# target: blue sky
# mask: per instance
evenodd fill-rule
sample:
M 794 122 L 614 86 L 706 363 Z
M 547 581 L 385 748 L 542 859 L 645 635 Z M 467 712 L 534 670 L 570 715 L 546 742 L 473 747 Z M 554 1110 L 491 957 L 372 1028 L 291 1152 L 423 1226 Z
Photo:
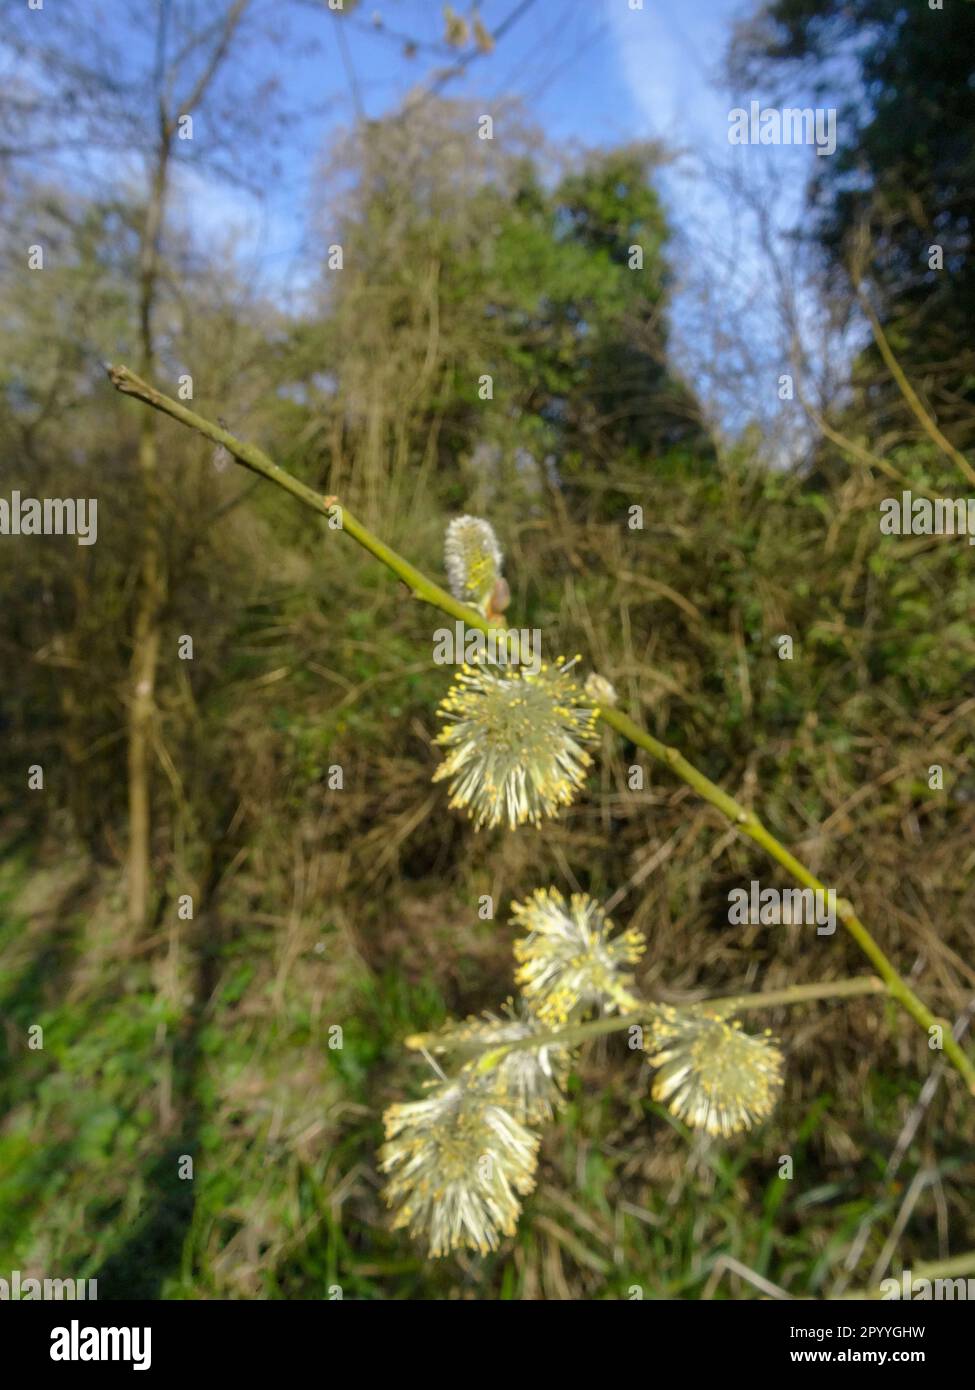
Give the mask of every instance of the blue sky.
M 728 113 L 733 103 L 721 80 L 734 19 L 751 14 L 758 0 L 644 0 L 643 10 L 631 9 L 629 0 L 533 0 L 491 53 L 470 63 L 463 77 L 444 84 L 445 95 L 476 98 L 488 113 L 503 109 L 504 98 L 517 96 L 556 147 L 603 146 L 645 138 L 662 140 L 679 155 L 658 177 L 675 235 L 672 250 L 675 279 L 673 351 L 678 363 L 716 418 L 731 427 L 748 418 L 781 415 L 776 389 L 783 363 L 771 274 L 752 219 L 742 202 L 743 188 L 756 190 L 778 236 L 802 219 L 804 185 L 816 157 L 807 147 L 732 147 L 728 141 Z M 209 190 L 204 206 L 195 196 L 196 217 L 246 225 L 262 273 L 282 287 L 301 290 L 304 195 L 312 165 L 358 109 L 373 118 L 397 107 L 446 58 L 424 48 L 443 39 L 443 8 L 432 0 L 366 0 L 343 22 L 311 12 L 299 18 L 300 55 L 289 58 L 288 80 L 294 95 L 307 91 L 309 108 L 326 99 L 328 111 L 302 121 L 280 186 L 269 187 L 260 214 L 236 193 Z M 481 0 L 482 21 L 492 30 L 519 10 L 519 0 Z M 411 34 L 421 46 L 416 59 L 408 60 L 390 31 Z M 345 22 L 343 54 L 337 26 Z M 456 0 L 455 9 L 466 13 L 467 1 Z M 737 94 L 735 103 L 763 93 Z M 800 309 L 812 307 L 800 293 Z M 730 371 L 732 384 L 718 379 Z
M 651 137 L 718 157 L 727 153 L 727 98 L 714 89 L 734 16 L 750 8 L 747 0 L 646 0 L 643 11 L 629 9 L 629 0 L 535 0 L 500 41 L 494 53 L 471 61 L 464 76 L 445 83 L 444 94 L 479 99 L 491 113 L 508 97 L 517 95 L 553 143 L 601 146 Z M 287 56 L 285 76 L 292 100 L 307 94 L 309 108 L 329 106 L 324 115 L 317 110 L 298 124 L 282 183 L 266 187 L 267 212 L 260 233 L 272 258 L 298 242 L 303 196 L 313 162 L 357 109 L 374 118 L 398 107 L 415 85 L 445 62 L 433 49 L 444 33 L 442 6 L 433 0 L 364 0 L 345 21 L 310 11 L 298 15 L 293 31 L 298 44 Z M 210 186 L 211 212 L 216 219 L 225 212 L 251 221 L 253 209 L 227 189 L 222 196 Z M 519 10 L 518 0 L 481 0 L 480 14 L 491 30 Z M 421 46 L 416 58 L 409 60 L 391 33 L 412 34 Z M 339 23 L 347 36 L 344 55 L 339 42 Z M 458 12 L 467 11 L 465 0 L 455 0 Z M 267 75 L 255 67 L 255 82 Z
M 777 408 L 771 388 L 783 366 L 775 335 L 774 280 L 745 196 L 749 193 L 771 217 L 775 238 L 802 218 L 802 191 L 816 157 L 809 148 L 729 146 L 728 115 L 731 105 L 771 94 L 741 93 L 732 100 L 719 84 L 734 19 L 752 14 L 760 0 L 643 0 L 643 9 L 630 8 L 637 0 L 481 0 L 480 15 L 487 30 L 507 26 L 493 53 L 472 58 L 461 77 L 443 83 L 444 95 L 476 99 L 487 113 L 503 112 L 505 98 L 518 97 L 555 148 L 605 146 L 637 139 L 660 139 L 677 153 L 658 178 L 674 232 L 671 255 L 675 276 L 674 353 L 693 386 L 725 423 Z M 254 22 L 280 28 L 284 43 L 244 45 L 233 73 L 238 95 L 276 80 L 297 116 L 272 162 L 251 169 L 252 191 L 235 181 L 219 180 L 192 160 L 206 149 L 207 122 L 201 114 L 187 160 L 176 167 L 171 208 L 212 246 L 230 239 L 250 279 L 285 304 L 298 305 L 316 257 L 308 256 L 310 191 L 319 163 L 357 113 L 376 118 L 394 109 L 431 74 L 456 61 L 457 51 L 446 48 L 441 0 L 363 0 L 343 18 L 328 13 L 327 0 L 252 0 Z M 150 99 L 151 31 L 128 0 L 59 0 L 64 9 L 94 16 L 118 45 L 122 75 L 143 85 Z M 72 159 L 99 178 L 139 181 L 143 172 L 122 129 L 117 150 Z M 28 23 L 57 26 L 59 6 L 50 0 Z M 742 383 L 739 401 L 717 377 L 728 371 Z M 416 56 L 405 56 L 403 35 L 416 41 Z M 468 15 L 472 0 L 454 0 L 454 10 Z

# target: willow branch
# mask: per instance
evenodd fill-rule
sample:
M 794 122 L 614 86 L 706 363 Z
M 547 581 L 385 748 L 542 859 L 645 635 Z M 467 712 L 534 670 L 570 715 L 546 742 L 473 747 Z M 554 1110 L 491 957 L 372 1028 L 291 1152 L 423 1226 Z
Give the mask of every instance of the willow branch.
M 107 366 L 109 378 L 118 391 L 138 399 L 219 444 L 244 467 L 281 487 L 313 510 L 331 520 L 339 515 L 341 528 L 403 581 L 415 597 L 487 634 L 492 626 L 479 612 L 463 604 L 384 543 L 331 496 L 323 496 L 274 463 L 262 450 L 245 442 L 152 387 L 124 366 Z M 825 894 L 826 886 L 765 828 L 758 818 L 693 766 L 678 750 L 662 743 L 623 713 L 609 707 L 598 712 L 604 723 L 660 761 L 726 817 L 740 831 L 758 844 L 802 885 Z M 841 898 L 836 905 L 837 917 L 877 971 L 889 993 L 925 1031 L 940 1027 L 944 1053 L 975 1096 L 975 1067 L 952 1036 L 950 1022 L 936 1018 L 904 980 L 854 910 L 851 902 Z
M 244 467 L 278 486 L 327 519 L 332 520 L 340 508 L 341 528 L 402 580 L 417 598 L 486 633 L 492 629 L 479 613 L 456 600 L 450 593 L 430 580 L 400 555 L 385 544 L 361 523 L 333 496 L 325 496 L 306 485 L 271 460 L 261 449 L 238 439 L 232 434 L 158 391 L 124 366 L 107 366 L 111 383 L 122 393 L 136 398 L 194 430 L 224 448 Z
M 490 1070 L 511 1051 L 533 1050 L 548 1046 L 571 1046 L 630 1027 L 644 1025 L 664 1009 L 700 1008 L 725 1019 L 747 1011 L 783 1006 L 791 1006 L 809 1002 L 883 994 L 889 991 L 877 976 L 862 976 L 839 981 L 806 983 L 769 991 L 702 1000 L 686 1005 L 663 1005 L 649 1001 L 637 1010 L 520 1037 L 484 1051 L 477 1068 L 483 1071 Z M 435 1047 L 440 1039 L 436 1033 L 409 1036 L 405 1041 L 407 1048 L 418 1051 Z
M 824 895 L 828 892 L 827 886 L 773 836 L 756 816 L 696 769 L 679 751 L 660 742 L 620 711 L 601 710 L 602 719 L 624 736 L 650 753 L 725 815 L 740 831 L 758 844 L 794 878 L 804 886 Z M 882 978 L 890 994 L 925 1031 L 941 1027 L 944 1052 L 966 1081 L 975 1096 L 975 1068 L 951 1035 L 951 1025 L 947 1020 L 937 1019 L 903 979 L 857 914 L 849 899 L 836 899 L 836 914 L 844 928 L 855 941 Z

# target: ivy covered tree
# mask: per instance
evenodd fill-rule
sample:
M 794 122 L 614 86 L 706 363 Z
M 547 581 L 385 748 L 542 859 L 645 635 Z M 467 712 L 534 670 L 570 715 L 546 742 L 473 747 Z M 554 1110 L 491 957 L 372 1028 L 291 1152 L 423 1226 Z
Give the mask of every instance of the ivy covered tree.
M 561 176 L 531 131 L 500 124 L 491 140 L 475 141 L 476 111 L 460 103 L 439 102 L 406 123 L 394 117 L 358 131 L 334 160 L 331 181 L 345 186 L 340 215 L 329 196 L 321 213 L 325 325 L 312 352 L 329 365 L 318 383 L 325 415 L 330 401 L 343 403 L 328 432 L 333 471 L 336 457 L 359 479 L 367 511 L 404 453 L 435 470 L 448 495 L 465 466 L 486 476 L 496 494 L 519 495 L 555 484 L 571 496 L 573 483 L 627 456 L 637 467 L 698 466 L 711 455 L 697 403 L 667 364 L 667 226 L 652 180 L 661 155 L 651 144 L 595 153 Z M 345 480 L 332 473 L 336 491 Z

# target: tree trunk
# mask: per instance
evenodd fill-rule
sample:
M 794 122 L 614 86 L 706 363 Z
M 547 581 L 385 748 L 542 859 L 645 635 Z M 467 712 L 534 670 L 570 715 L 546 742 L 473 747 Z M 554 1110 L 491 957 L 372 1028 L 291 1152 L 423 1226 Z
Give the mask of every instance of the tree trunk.
M 129 924 L 134 931 L 142 931 L 148 919 L 151 877 L 151 770 L 156 678 L 160 641 L 160 618 L 167 592 L 161 528 L 161 500 L 158 476 L 155 417 L 147 411 L 140 428 L 138 463 L 143 486 L 144 514 L 140 580 L 133 633 L 128 724 L 128 851 L 127 874 Z M 140 324 L 142 375 L 152 378 L 155 356 L 152 319 L 158 274 L 160 237 L 165 200 L 172 133 L 164 114 L 160 115 L 160 140 L 143 234 L 140 258 Z

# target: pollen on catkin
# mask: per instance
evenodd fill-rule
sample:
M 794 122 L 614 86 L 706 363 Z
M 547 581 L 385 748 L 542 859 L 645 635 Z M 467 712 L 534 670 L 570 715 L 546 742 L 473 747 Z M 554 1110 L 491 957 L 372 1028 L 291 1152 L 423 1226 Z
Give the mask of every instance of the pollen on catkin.
M 521 1207 L 520 1198 L 533 1189 L 540 1140 L 497 1102 L 490 1090 L 462 1078 L 444 1083 L 424 1101 L 392 1105 L 384 1114 L 386 1141 L 380 1153 L 380 1168 L 389 1175 L 384 1191 L 385 1201 L 394 1210 L 393 1229 L 406 1227 L 414 1237 L 426 1237 L 431 1255 L 438 1258 L 455 1249 L 468 1248 L 486 1254 L 498 1248 L 502 1237 L 514 1234 Z
M 551 1120 L 563 1103 L 571 1058 L 569 1049 L 548 1044 L 537 1047 L 522 1047 L 506 1052 L 484 1077 L 484 1083 L 491 1086 L 499 1102 L 520 1122 L 531 1125 Z M 487 1011 L 482 1017 L 447 1023 L 430 1045 L 433 1052 L 470 1054 L 476 1058 L 467 1067 L 476 1068 L 478 1058 L 507 1042 L 526 1040 L 548 1029 L 520 998 L 517 1005 L 510 1000 L 502 1006 L 503 1018 Z
M 739 1024 L 699 1007 L 679 1009 L 656 1005 L 646 1049 L 650 1065 L 659 1069 L 652 1088 L 653 1098 L 665 1104 L 677 1118 L 712 1135 L 727 1137 L 752 1127 L 770 1116 L 781 1093 L 784 1061 L 782 1053 L 771 1041 L 742 1032 Z
M 526 823 L 537 825 L 573 802 L 593 761 L 587 749 L 597 741 L 596 714 L 562 656 L 552 666 L 542 664 L 537 671 L 486 664 L 465 665 L 437 711 L 443 726 L 435 741 L 445 749 L 445 758 L 432 780 L 449 779 L 450 807 L 465 810 L 477 829 L 506 823 L 512 829 Z
M 518 967 L 515 978 L 522 989 L 526 1000 L 547 1024 L 563 1023 L 590 1008 L 599 1006 L 607 1010 L 639 1008 L 639 1002 L 632 993 L 633 975 L 623 967 L 637 962 L 645 949 L 645 938 L 633 927 L 613 937 L 614 925 L 597 902 L 583 894 L 573 894 L 568 904 L 556 888 L 538 889 L 524 902 L 512 904 L 512 916 L 528 935 L 513 945 Z

